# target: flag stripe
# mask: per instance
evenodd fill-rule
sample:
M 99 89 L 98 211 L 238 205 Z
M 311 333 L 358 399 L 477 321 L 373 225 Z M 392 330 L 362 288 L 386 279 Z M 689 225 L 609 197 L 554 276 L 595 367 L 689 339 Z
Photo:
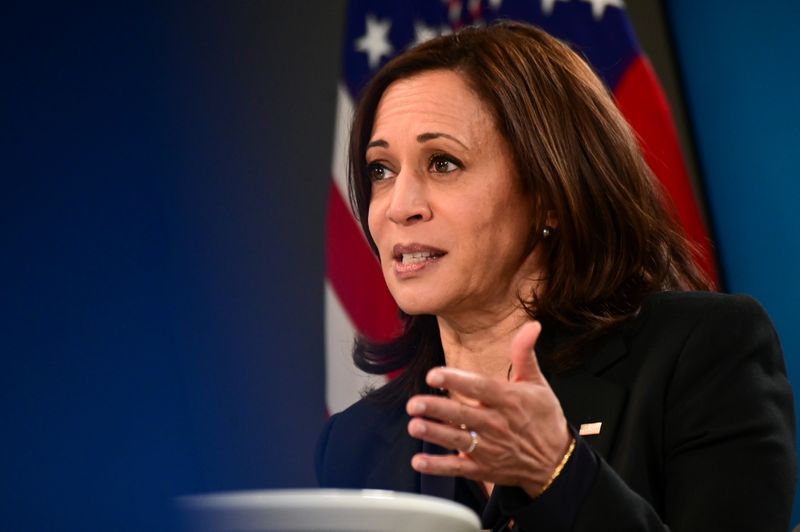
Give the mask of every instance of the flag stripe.
M 358 331 L 374 340 L 386 340 L 398 335 L 400 328 L 397 307 L 386 286 L 378 261 L 367 245 L 360 228 L 336 186 L 331 186 L 330 190 L 326 222 L 328 234 L 326 240 L 326 254 L 327 276 L 335 292 Z
M 353 340 L 356 330 L 329 282 L 325 282 L 325 327 L 326 349 L 326 404 L 329 414 L 342 410 L 359 399 L 361 391 L 367 386 L 378 386 L 385 382 L 386 378 L 379 376 L 369 376 L 357 369 L 354 365 L 352 359 L 352 352 Z
M 352 117 L 354 111 L 352 99 L 344 85 L 341 82 L 338 86 L 334 138 L 331 169 L 333 181 L 338 188 L 339 192 L 343 198 L 347 198 L 348 143 Z
M 614 91 L 620 109 L 638 136 L 647 163 L 669 192 L 675 205 L 678 217 L 688 236 L 700 249 L 699 265 L 713 281 L 717 282 L 716 264 L 708 233 L 699 210 L 680 148 L 676 129 L 670 112 L 668 103 L 649 61 L 643 56 L 639 56 L 628 68 Z

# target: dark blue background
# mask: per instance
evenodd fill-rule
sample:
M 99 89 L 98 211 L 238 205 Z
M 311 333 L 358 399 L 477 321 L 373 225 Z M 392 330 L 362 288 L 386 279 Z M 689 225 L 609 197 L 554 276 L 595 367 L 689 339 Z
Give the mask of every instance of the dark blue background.
M 2 47 L 2 182 L 0 220 L 2 289 L 0 394 L 2 407 L 0 530 L 170 530 L 173 495 L 209 490 L 313 485 L 313 444 L 324 417 L 322 318 L 324 208 L 328 183 L 339 46 L 318 46 L 313 39 L 338 44 L 342 22 L 310 6 L 257 2 L 189 4 L 101 4 L 2 7 Z

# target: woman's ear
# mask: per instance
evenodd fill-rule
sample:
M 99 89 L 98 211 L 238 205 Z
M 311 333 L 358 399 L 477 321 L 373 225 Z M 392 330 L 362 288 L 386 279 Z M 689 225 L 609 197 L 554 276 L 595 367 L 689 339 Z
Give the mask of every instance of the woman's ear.
M 546 216 L 545 225 L 552 228 L 558 228 L 559 224 L 558 219 L 554 210 L 548 210 Z

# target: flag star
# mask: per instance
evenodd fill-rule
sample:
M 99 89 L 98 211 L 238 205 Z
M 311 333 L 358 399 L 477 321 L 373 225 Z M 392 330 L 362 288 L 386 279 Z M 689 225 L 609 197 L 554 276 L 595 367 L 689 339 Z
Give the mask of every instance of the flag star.
M 415 40 L 412 46 L 415 46 L 422 43 L 434 38 L 440 35 L 436 28 L 430 27 L 426 25 L 423 21 L 415 20 L 414 23 Z
M 607 6 L 613 6 L 623 10 L 624 4 L 623 0 L 582 0 L 580 1 L 588 2 L 592 4 L 592 12 L 593 16 L 597 21 L 603 17 L 605 10 Z
M 391 25 L 391 20 L 387 19 L 382 21 L 371 15 L 366 15 L 366 33 L 355 42 L 356 50 L 367 54 L 369 67 L 373 69 L 379 65 L 382 56 L 389 56 L 394 50 L 393 45 L 389 42 L 388 35 Z
M 567 2 L 571 0 L 541 0 L 541 9 L 544 14 L 549 15 L 551 14 L 557 1 Z

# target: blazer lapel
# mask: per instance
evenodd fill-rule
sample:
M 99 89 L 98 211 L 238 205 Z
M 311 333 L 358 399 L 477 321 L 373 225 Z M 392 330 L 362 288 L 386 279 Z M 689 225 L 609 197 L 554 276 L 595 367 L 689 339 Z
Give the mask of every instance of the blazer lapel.
M 368 477 L 366 485 L 371 488 L 392 490 L 425 494 L 452 500 L 455 495 L 455 478 L 430 475 L 422 475 L 412 469 L 410 464 L 412 456 L 420 451 L 431 454 L 447 454 L 448 451 L 438 446 L 411 437 L 405 429 L 410 419 L 405 415 L 397 415 L 390 418 L 379 432 L 381 439 L 381 444 L 384 448 L 380 458 Z
M 435 496 L 451 500 L 455 499 L 455 477 L 420 474 L 420 494 Z M 443 455 L 448 454 L 452 454 L 447 450 L 437 445 L 427 442 L 422 442 L 422 452 L 429 454 Z
M 550 384 L 560 401 L 569 423 L 577 429 L 582 425 L 600 423 L 599 433 L 584 436 L 584 440 L 588 443 L 608 461 L 612 449 L 613 439 L 618 427 L 628 391 L 622 386 L 602 377 L 602 372 L 625 355 L 627 350 L 622 334 L 618 332 L 613 334 L 597 352 L 581 368 L 563 375 L 552 376 L 549 380 Z
M 411 437 L 405 429 L 409 420 L 408 416 L 403 412 L 397 415 L 389 416 L 386 423 L 379 431 L 383 448 L 381 455 L 367 478 L 366 487 L 377 489 L 387 489 L 408 492 L 419 492 L 419 474 L 411 468 L 410 462 L 413 455 L 422 450 L 421 441 Z

